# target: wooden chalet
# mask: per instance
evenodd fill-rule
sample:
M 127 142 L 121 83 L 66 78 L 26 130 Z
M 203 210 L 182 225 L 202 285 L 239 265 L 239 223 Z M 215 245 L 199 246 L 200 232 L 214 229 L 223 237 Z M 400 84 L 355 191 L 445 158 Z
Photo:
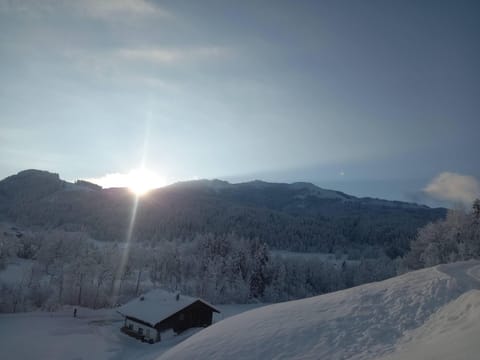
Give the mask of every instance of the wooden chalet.
M 219 313 L 221 312 L 210 304 L 198 298 L 194 298 L 161 290 L 154 290 L 133 300 L 117 309 L 117 310 L 124 318 L 124 323 L 121 331 L 128 335 L 147 342 L 152 343 L 160 341 L 163 333 L 172 330 L 177 334 L 187 329 L 195 327 L 205 327 L 212 324 L 213 311 Z

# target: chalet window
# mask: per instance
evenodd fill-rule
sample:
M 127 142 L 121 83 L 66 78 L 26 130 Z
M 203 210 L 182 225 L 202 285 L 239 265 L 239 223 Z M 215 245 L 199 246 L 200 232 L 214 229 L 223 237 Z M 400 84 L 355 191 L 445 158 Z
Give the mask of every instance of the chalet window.
M 141 335 L 143 335 L 143 328 L 139 327 L 138 329 L 138 333 Z
M 128 324 L 128 329 L 133 330 L 133 324 L 131 323 Z
M 184 313 L 180 313 L 182 314 L 179 314 L 179 321 L 181 321 L 185 320 L 185 316 Z

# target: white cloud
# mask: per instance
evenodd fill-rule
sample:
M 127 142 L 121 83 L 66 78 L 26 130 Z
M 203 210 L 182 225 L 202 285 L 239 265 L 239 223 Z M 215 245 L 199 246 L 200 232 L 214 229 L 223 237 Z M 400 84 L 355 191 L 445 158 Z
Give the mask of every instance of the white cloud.
M 435 199 L 461 203 L 470 206 L 475 198 L 480 197 L 480 182 L 475 178 L 476 177 L 449 172 L 443 172 L 436 177 L 424 188 L 424 192 Z
M 96 178 L 87 178 L 83 180 L 102 186 L 103 188 L 118 187 L 127 187 L 129 182 L 128 183 L 129 176 L 128 178 L 128 174 L 116 173 L 112 173 Z
M 144 0 L 85 0 L 77 2 L 77 6 L 82 9 L 85 10 L 88 15 L 101 18 L 109 18 L 117 16 L 165 16 L 170 15 L 167 11 L 148 1 Z
M 231 51 L 227 48 L 221 47 L 199 46 L 201 47 L 177 48 L 164 48 L 160 47 L 152 48 L 127 48 L 118 50 L 116 54 L 119 58 L 131 61 L 145 61 L 147 62 L 165 64 L 183 62 L 203 60 L 223 58 L 229 55 Z
M 5 12 L 15 12 L 35 16 L 43 14 L 51 14 L 65 12 L 69 14 L 73 14 L 106 20 L 124 20 L 132 17 L 173 16 L 168 11 L 149 1 L 145 0 L 77 0 L 73 1 L 57 0 L 0 0 L 0 11 Z
M 18 13 L 24 15 L 37 15 L 39 14 L 53 12 L 54 10 L 55 3 L 58 3 L 58 1 L 48 0 L 43 1 L 33 0 L 18 0 L 14 1 L 10 0 L 0 0 L 0 12 L 9 13 Z
M 178 51 L 159 48 L 155 49 L 122 49 L 117 52 L 118 57 L 123 59 L 136 61 L 137 60 L 143 61 L 147 61 L 159 63 L 170 63 L 175 62 L 182 58 L 182 53 Z
M 99 50 L 80 49 L 73 47 L 69 47 L 62 51 L 62 55 L 76 71 L 84 73 L 91 77 L 112 83 L 126 83 L 171 90 L 178 90 L 178 82 L 162 78 L 150 70 L 149 66 L 140 66 L 147 63 L 156 66 L 187 66 L 193 64 L 203 64 L 213 61 L 222 61 L 231 54 L 230 48 L 200 46 L 196 47 L 170 48 L 157 46 L 146 48 L 127 48 Z

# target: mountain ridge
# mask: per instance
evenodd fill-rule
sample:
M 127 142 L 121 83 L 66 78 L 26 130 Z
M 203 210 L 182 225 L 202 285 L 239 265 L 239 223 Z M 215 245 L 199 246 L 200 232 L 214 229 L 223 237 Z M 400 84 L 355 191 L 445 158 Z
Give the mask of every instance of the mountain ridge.
M 260 239 L 273 248 L 303 251 L 316 251 L 331 252 L 349 247 L 354 243 L 380 247 L 385 249 L 393 247 L 390 256 L 402 254 L 419 227 L 445 216 L 445 209 L 433 209 L 417 204 L 368 198 L 359 198 L 333 190 L 327 190 L 310 183 L 300 182 L 291 184 L 281 183 L 270 183 L 258 180 L 235 184 L 216 179 L 208 181 L 204 179 L 177 183 L 153 190 L 139 199 L 134 237 L 141 241 L 157 241 L 192 238 L 197 233 L 224 234 L 234 232 L 244 237 Z M 59 175 L 39 170 L 27 170 L 0 180 L 0 214 L 17 223 L 50 229 L 59 228 L 71 230 L 85 230 L 94 238 L 107 241 L 124 241 L 135 197 L 127 188 L 116 188 L 104 189 L 82 180 L 72 183 L 62 180 Z

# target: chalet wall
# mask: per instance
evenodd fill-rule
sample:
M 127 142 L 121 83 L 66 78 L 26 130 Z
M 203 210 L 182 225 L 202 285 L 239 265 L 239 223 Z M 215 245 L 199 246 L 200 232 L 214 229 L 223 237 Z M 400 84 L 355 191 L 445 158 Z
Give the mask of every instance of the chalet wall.
M 158 334 L 157 329 L 145 325 L 145 324 L 141 323 L 129 318 L 128 317 L 125 321 L 125 327 L 132 331 L 137 333 L 140 334 L 140 329 L 142 329 L 142 334 L 148 342 L 148 340 L 159 341 L 157 340 Z
M 161 322 L 155 326 L 159 331 L 163 331 L 167 329 L 172 328 L 177 334 L 187 329 L 194 327 L 204 327 L 208 326 L 212 324 L 212 310 L 202 302 L 198 301 L 194 303 Z

